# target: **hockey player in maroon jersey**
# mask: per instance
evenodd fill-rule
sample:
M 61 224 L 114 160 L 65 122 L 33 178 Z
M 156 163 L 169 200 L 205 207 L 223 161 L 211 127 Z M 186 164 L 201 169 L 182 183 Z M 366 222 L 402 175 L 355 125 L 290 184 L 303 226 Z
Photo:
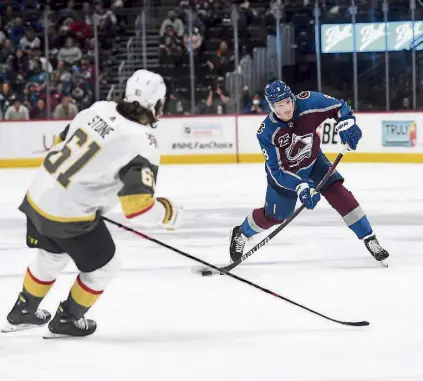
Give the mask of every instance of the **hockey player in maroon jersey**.
M 295 96 L 284 82 L 276 79 L 265 87 L 265 96 L 272 110 L 258 129 L 257 135 L 265 160 L 265 168 L 268 183 L 266 195 L 265 206 L 254 210 L 249 214 L 241 225 L 235 227 L 231 232 L 230 255 L 232 261 L 237 261 L 241 258 L 246 243 L 250 237 L 284 221 L 293 213 L 298 197 L 307 209 L 314 209 L 322 194 L 329 203 L 342 217 L 345 223 L 364 244 L 372 256 L 387 267 L 388 252 L 380 245 L 364 212 L 352 193 L 343 186 L 344 179 L 336 170 L 328 180 L 319 194 L 312 191 L 326 174 L 331 164 L 320 148 L 320 138 L 317 132 L 318 126 L 327 119 L 336 119 L 336 128 L 343 144 L 347 144 L 351 150 L 355 150 L 363 134 L 357 125 L 353 112 L 346 102 L 317 92 L 303 92 Z

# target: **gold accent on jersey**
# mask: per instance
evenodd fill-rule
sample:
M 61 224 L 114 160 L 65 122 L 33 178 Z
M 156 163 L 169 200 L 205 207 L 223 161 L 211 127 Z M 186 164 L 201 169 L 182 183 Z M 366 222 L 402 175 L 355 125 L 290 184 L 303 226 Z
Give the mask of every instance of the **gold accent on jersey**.
M 61 135 L 62 134 L 60 134 L 56 136 L 53 142 L 52 147 L 53 147 L 63 142 L 65 140 L 62 140 Z
M 26 193 L 26 198 L 28 202 L 31 206 L 38 214 L 51 221 L 60 222 L 75 222 L 90 221 L 94 221 L 96 217 L 96 214 L 91 215 L 89 216 L 71 217 L 67 217 L 55 216 L 48 213 L 42 210 L 32 199 L 29 194 L 30 193 Z
M 156 199 L 164 206 L 165 210 L 165 216 L 163 220 L 163 223 L 166 224 L 170 222 L 173 216 L 174 212 L 172 203 L 168 200 L 169 199 L 159 197 L 159 198 Z
M 134 194 L 136 195 L 119 196 L 119 197 L 124 213 L 127 218 L 132 218 L 143 213 L 147 211 L 152 207 L 154 203 L 154 197 L 150 194 Z

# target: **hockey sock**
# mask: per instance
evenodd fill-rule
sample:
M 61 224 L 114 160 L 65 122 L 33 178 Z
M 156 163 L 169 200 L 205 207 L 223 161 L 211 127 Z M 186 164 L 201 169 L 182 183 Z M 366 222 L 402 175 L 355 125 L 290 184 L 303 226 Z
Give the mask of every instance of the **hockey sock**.
M 370 224 L 363 210 L 351 192 L 344 187 L 341 181 L 337 181 L 329 186 L 322 194 L 333 208 L 341 215 L 347 225 L 356 235 L 360 239 L 362 239 L 373 232 Z
M 115 253 L 111 260 L 102 267 L 90 272 L 81 272 L 78 276 L 69 294 L 66 304 L 67 312 L 77 319 L 81 318 L 95 303 L 108 285 L 118 272 L 121 266 L 121 262 L 119 258 Z
M 241 229 L 244 235 L 249 238 L 256 234 L 264 231 L 275 225 L 284 222 L 282 221 L 265 215 L 265 211 L 264 208 L 254 209 L 251 214 L 247 216 L 241 226 Z
M 22 292 L 25 297 L 29 307 L 28 308 L 33 311 L 37 310 L 38 306 L 54 284 L 55 280 L 45 281 L 39 279 L 33 275 L 29 267 L 28 266 L 24 279 L 23 289 Z
M 37 253 L 33 261 L 28 266 L 24 279 L 22 292 L 26 299 L 30 310 L 36 310 L 43 299 L 47 294 L 53 285 L 59 272 L 66 266 L 69 261 L 69 257 L 65 255 L 53 254 L 41 249 L 37 249 Z
M 94 290 L 87 286 L 81 279 L 81 274 L 79 274 L 73 286 L 72 287 L 66 303 L 67 308 L 67 312 L 71 314 L 74 317 L 78 319 L 85 315 L 86 312 L 92 307 L 99 297 L 103 292 Z

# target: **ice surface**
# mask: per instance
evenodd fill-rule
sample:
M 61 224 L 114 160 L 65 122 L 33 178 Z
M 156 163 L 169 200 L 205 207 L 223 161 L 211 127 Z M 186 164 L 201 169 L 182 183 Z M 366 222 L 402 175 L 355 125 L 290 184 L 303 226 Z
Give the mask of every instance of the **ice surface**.
M 313 212 L 305 211 L 275 239 L 236 270 L 236 274 L 258 283 L 296 301 L 341 320 L 369 320 L 371 324 L 368 328 L 350 328 L 331 323 L 225 276 L 203 278 L 191 273 L 190 268 L 197 264 L 159 246 L 113 227 L 112 232 L 125 267 L 88 314 L 98 322 L 98 331 L 91 338 L 50 341 L 40 339 L 45 328 L 0 335 L 0 381 L 101 381 L 116 380 L 251 381 L 396 381 L 423 380 L 423 186 L 420 174 L 423 167 L 416 165 L 378 165 L 341 163 L 339 169 L 347 180 L 345 184 L 354 193 L 373 224 L 380 241 L 391 253 L 389 269 L 381 268 L 344 224 L 339 215 L 323 200 Z M 264 203 L 265 180 L 262 165 L 211 165 L 207 166 L 162 166 L 157 194 L 170 197 L 185 206 L 185 225 L 178 231 L 169 233 L 158 229 L 140 229 L 151 236 L 213 263 L 227 264 L 228 229 L 242 221 L 250 210 Z M 24 271 L 33 254 L 25 245 L 25 220 L 17 208 L 34 170 L 1 170 L 0 176 L 0 314 L 4 320 L 20 289 Z M 54 312 L 59 301 L 65 298 L 76 276 L 76 269 L 69 265 L 41 306 Z M 124 221 L 117 208 L 109 217 Z

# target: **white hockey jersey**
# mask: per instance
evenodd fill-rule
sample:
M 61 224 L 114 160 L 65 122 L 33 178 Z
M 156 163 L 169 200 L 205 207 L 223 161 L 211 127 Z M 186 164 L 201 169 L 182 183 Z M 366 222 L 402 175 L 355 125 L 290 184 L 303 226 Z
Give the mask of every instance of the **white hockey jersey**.
M 93 229 L 101 215 L 116 204 L 119 196 L 125 215 L 130 218 L 143 213 L 153 206 L 155 186 L 160 158 L 157 142 L 150 127 L 144 126 L 126 119 L 117 111 L 115 102 L 99 101 L 89 108 L 80 112 L 62 133 L 59 140 L 63 140 L 52 147 L 32 181 L 20 208 L 30 219 L 41 233 L 48 236 L 64 238 L 73 237 Z

